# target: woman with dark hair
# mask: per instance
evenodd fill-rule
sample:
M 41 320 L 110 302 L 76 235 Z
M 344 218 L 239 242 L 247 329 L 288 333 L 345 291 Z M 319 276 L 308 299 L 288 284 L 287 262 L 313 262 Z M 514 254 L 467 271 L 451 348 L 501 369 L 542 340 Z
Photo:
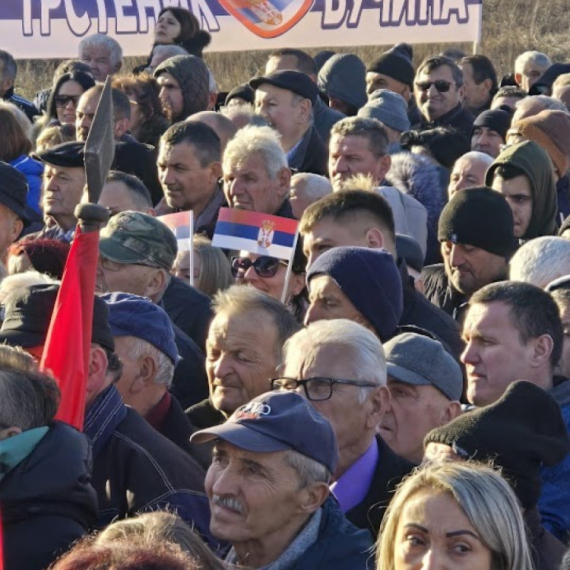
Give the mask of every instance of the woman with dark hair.
M 155 78 L 145 72 L 139 75 L 134 74 L 118 77 L 113 82 L 113 87 L 119 89 L 127 95 L 131 104 L 131 116 L 129 126 L 129 131 L 139 142 L 157 147 L 160 137 L 171 124 L 165 113 L 159 97 L 159 88 Z
M 43 119 L 40 119 L 42 126 L 47 126 L 52 123 L 61 124 L 75 124 L 76 112 L 77 104 L 80 97 L 84 92 L 95 85 L 95 81 L 92 76 L 80 71 L 75 71 L 70 73 L 66 73 L 59 77 L 53 87 L 50 97 L 48 101 L 46 114 Z

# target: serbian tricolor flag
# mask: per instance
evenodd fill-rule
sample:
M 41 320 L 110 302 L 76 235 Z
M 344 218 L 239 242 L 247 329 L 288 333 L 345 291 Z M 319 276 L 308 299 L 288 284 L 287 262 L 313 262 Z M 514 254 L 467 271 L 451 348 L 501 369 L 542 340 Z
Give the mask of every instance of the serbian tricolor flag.
M 224 249 L 243 250 L 260 255 L 264 255 L 290 261 L 293 257 L 297 239 L 298 220 L 297 220 L 251 211 L 228 208 L 221 208 L 219 214 L 213 238 L 212 245 Z
M 169 214 L 157 217 L 158 221 L 159 220 L 171 229 L 178 241 L 178 251 L 185 251 L 192 250 L 193 222 L 193 211 L 186 211 L 177 213 Z

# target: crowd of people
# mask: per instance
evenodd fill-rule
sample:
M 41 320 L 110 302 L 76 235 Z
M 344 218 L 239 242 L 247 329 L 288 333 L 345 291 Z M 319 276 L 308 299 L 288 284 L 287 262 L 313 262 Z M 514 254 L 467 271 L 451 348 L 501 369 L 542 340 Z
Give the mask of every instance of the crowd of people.
M 86 36 L 32 103 L 18 94 L 17 63 L 9 52 L 0 50 L 0 515 L 3 570 L 222 570 L 237 567 L 255 570 L 568 570 L 570 557 L 570 64 L 552 63 L 546 54 L 531 50 L 517 57 L 512 72 L 500 79 L 489 57 L 451 50 L 414 63 L 412 46 L 400 43 L 367 63 L 350 53 L 321 52 L 314 57 L 296 48 L 273 51 L 260 74 L 222 94 L 202 55 L 212 40 L 189 10 L 170 6 L 159 13 L 151 53 L 143 66 L 127 71 L 119 42 L 106 35 Z M 85 146 L 107 78 L 112 80 L 114 160 L 98 201 L 112 216 L 101 230 L 82 431 L 55 419 L 62 396 L 58 379 L 40 365 L 66 264 L 86 196 Z M 240 249 L 223 250 L 211 245 L 221 207 L 298 220 L 298 242 L 290 261 Z M 175 234 L 158 218 L 165 213 L 193 211 L 193 250 L 180 252 Z

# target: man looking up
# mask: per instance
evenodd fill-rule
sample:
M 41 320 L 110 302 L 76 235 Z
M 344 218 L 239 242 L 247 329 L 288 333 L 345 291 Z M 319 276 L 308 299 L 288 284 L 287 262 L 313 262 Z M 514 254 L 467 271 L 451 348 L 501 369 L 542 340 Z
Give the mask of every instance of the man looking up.
M 281 136 L 281 143 L 287 155 L 289 167 L 294 168 L 301 172 L 308 172 L 318 174 L 326 174 L 326 149 L 313 124 L 313 106 L 319 95 L 318 86 L 303 73 L 291 70 L 284 70 L 275 72 L 264 77 L 256 77 L 248 83 L 255 91 L 255 103 L 256 113 L 262 116 Z

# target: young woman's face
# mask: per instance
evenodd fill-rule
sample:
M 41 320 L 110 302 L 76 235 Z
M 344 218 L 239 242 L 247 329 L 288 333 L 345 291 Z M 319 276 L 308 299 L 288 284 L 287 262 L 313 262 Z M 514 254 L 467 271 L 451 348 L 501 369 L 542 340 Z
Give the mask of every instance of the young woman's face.
M 396 532 L 394 548 L 394 570 L 421 570 L 428 567 L 439 570 L 492 570 L 492 552 L 483 542 L 463 511 L 451 495 L 430 489 L 424 489 L 413 495 L 407 502 L 402 511 Z
M 58 93 L 55 97 L 55 108 L 58 121 L 62 124 L 75 124 L 77 103 L 84 90 L 82 86 L 77 82 L 73 80 L 68 80 L 60 86 Z
M 181 25 L 171 11 L 166 11 L 158 19 L 154 32 L 155 43 L 162 44 L 173 44 L 178 36 L 180 35 L 181 29 Z

